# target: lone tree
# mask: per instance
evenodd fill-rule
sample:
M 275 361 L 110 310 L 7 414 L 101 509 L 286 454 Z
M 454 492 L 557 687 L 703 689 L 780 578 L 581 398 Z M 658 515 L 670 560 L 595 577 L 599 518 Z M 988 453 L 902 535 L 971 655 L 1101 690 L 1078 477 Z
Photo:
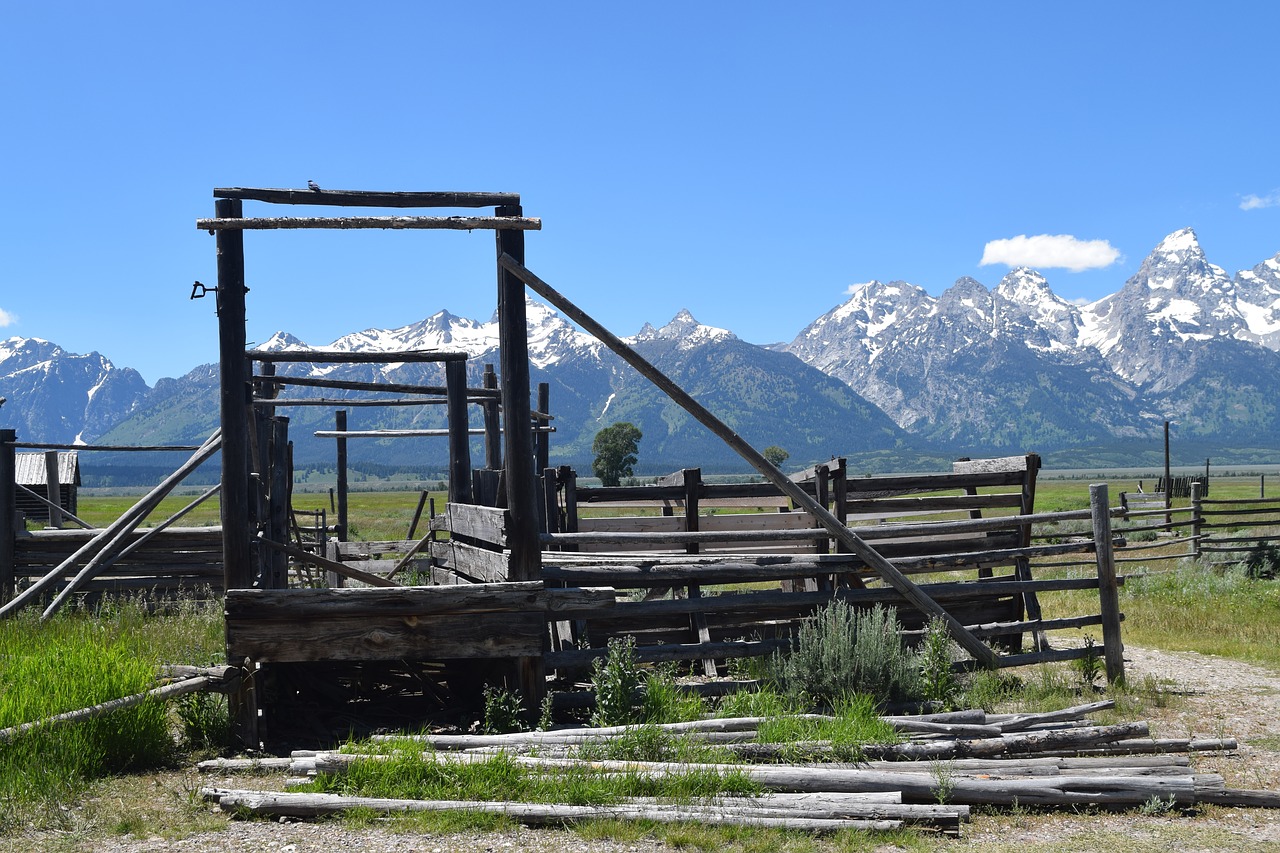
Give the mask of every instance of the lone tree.
M 618 422 L 596 433 L 592 448 L 595 458 L 592 464 L 593 473 L 600 478 L 604 486 L 619 486 L 622 477 L 632 475 L 634 466 L 637 460 L 638 444 L 642 437 L 640 429 L 630 422 Z
M 789 452 L 777 445 L 772 445 L 761 451 L 764 458 L 776 467 L 780 468 L 790 456 Z

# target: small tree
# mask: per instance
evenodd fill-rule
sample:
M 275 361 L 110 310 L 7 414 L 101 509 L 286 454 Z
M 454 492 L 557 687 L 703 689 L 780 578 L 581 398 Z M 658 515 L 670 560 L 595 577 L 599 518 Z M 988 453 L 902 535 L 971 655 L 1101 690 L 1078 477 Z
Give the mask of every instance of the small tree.
M 632 475 L 638 452 L 638 443 L 642 437 L 642 433 L 634 424 L 627 422 L 619 422 L 601 430 L 595 437 L 592 448 L 595 458 L 592 464 L 593 473 L 600 478 L 604 486 L 619 486 L 622 477 Z
M 789 452 L 777 445 L 772 445 L 763 449 L 762 454 L 766 460 L 776 467 L 780 468 L 786 461 L 789 457 Z

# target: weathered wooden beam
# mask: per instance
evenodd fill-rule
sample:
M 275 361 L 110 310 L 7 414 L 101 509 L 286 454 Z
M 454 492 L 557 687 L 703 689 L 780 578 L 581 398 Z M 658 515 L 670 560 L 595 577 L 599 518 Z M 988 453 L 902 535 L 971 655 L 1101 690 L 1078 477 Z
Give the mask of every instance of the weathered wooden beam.
M 465 362 L 469 356 L 465 351 L 411 350 L 388 352 L 305 350 L 271 351 L 261 350 L 252 350 L 245 353 L 246 357 L 258 362 L 273 363 L 369 364 L 388 363 L 432 363 L 460 361 Z M 263 376 L 262 381 L 271 383 L 298 384 L 295 379 L 289 377 Z
M 240 231 L 223 231 L 217 235 L 217 310 L 219 337 L 220 424 L 223 441 L 220 508 L 225 556 L 224 589 L 247 588 L 253 585 L 256 573 L 252 543 L 249 479 L 250 465 L 249 417 L 246 408 L 252 397 L 249 365 L 245 358 L 246 336 L 246 312 L 243 235 Z M 242 202 L 232 199 L 220 199 L 215 202 L 215 214 L 222 219 L 242 216 Z M 229 664 L 241 664 L 236 660 L 228 660 Z M 256 746 L 256 737 L 248 741 Z
M 443 586 L 266 590 L 228 590 L 226 604 L 229 617 L 238 620 L 277 620 L 371 616 L 388 618 L 523 612 L 553 613 L 611 607 L 615 596 L 613 589 L 545 589 L 540 581 Z
M 16 431 L 12 429 L 0 429 L 0 605 L 6 605 L 16 592 L 15 571 L 15 541 L 17 533 L 16 514 L 17 510 L 15 489 L 16 481 L 16 456 L 15 451 Z
M 1123 646 L 1121 631 L 1121 614 L 1118 595 L 1118 585 L 1112 546 L 1110 516 L 1108 509 L 1108 486 L 1104 483 L 1090 485 L 1090 503 L 1093 514 L 1094 539 L 1097 546 L 1096 553 L 1102 623 L 1104 660 L 1108 683 L 1124 683 L 1124 671 Z M 1166 441 L 1168 424 L 1166 421 Z
M 541 579 L 541 553 L 538 539 L 537 484 L 533 437 L 528 427 L 531 417 L 529 356 L 525 288 L 521 278 L 502 263 L 506 259 L 522 264 L 524 257 L 524 235 L 521 231 L 507 230 L 496 233 L 496 249 L 498 256 L 498 309 L 500 344 L 500 378 L 503 411 L 506 502 L 511 511 L 507 529 L 511 558 L 510 575 L 513 580 Z M 499 215 L 519 217 L 523 211 L 516 206 L 498 208 Z
M 541 219 L 516 216 L 477 217 L 462 217 L 389 216 L 385 217 L 278 217 L 197 219 L 196 229 L 212 232 L 258 230 L 335 229 L 464 230 L 526 231 L 541 229 Z
M 277 385 L 377 392 L 425 394 L 444 398 L 447 392 L 446 386 L 426 386 L 401 383 L 367 382 L 311 377 L 298 377 L 281 375 L 270 377 L 271 382 Z M 501 392 L 484 388 L 468 388 L 467 393 L 469 399 L 484 400 L 498 400 Z M 255 384 L 267 378 L 262 375 L 254 375 Z
M 514 193 L 428 191 L 424 192 L 406 191 L 391 192 L 354 190 L 251 188 L 214 188 L 214 198 L 249 200 L 283 204 L 394 208 L 459 207 L 473 208 L 487 207 L 520 203 L 520 194 Z
M 290 618 L 276 620 L 227 618 L 228 652 L 258 661 L 299 663 L 331 661 L 487 659 L 538 656 L 542 650 L 542 637 L 546 629 L 546 615 L 538 611 L 465 614 L 453 613 L 422 618 L 415 616 L 375 618 L 368 615 L 346 616 L 300 621 Z

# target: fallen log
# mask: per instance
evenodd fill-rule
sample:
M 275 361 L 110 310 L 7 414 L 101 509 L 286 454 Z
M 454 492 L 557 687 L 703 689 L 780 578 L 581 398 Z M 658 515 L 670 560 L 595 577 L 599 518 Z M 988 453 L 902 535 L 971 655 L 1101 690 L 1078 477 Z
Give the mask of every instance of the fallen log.
M 1181 805 L 1194 805 L 1197 789 L 1221 783 L 1221 776 L 1101 776 L 1087 774 L 1013 778 L 987 778 L 947 775 L 942 767 L 937 773 L 901 772 L 840 767 L 606 761 L 521 757 L 512 760 L 528 768 L 590 768 L 607 772 L 631 772 L 657 776 L 702 772 L 743 775 L 772 790 L 795 792 L 854 792 L 899 791 L 907 803 L 936 803 L 941 795 L 951 803 L 971 805 L 1032 805 L 1061 806 L 1093 804 L 1127 806 L 1140 805 L 1156 797 Z M 386 756 L 359 756 L 331 753 L 304 760 L 316 773 L 341 774 L 356 760 L 386 760 Z M 424 761 L 473 763 L 490 759 L 458 753 L 423 753 Z
M 1050 712 L 1007 715 L 990 715 L 986 721 L 989 725 L 995 725 L 1005 732 L 1020 731 L 1039 724 L 1075 721 L 1102 710 L 1108 710 L 1115 707 L 1115 701 L 1109 699 Z
M 86 708 L 60 714 L 41 720 L 26 723 L 0 730 L 0 743 L 5 743 L 20 735 L 39 729 L 51 728 L 75 722 L 79 722 L 138 705 L 149 700 L 161 700 L 210 689 L 213 680 L 206 676 L 199 676 L 159 687 L 137 694 L 112 700 Z
M 595 818 L 665 822 L 693 822 L 726 825 L 753 826 L 824 832 L 852 829 L 884 831 L 902 828 L 902 820 L 789 817 L 740 811 L 684 806 L 645 805 L 637 806 L 619 805 L 595 806 L 506 802 L 421 800 L 351 797 L 328 794 L 298 794 L 256 791 L 236 791 L 206 788 L 201 790 L 202 797 L 218 802 L 220 808 L 233 814 L 312 818 L 359 809 L 385 813 L 396 812 L 453 811 L 501 814 L 528 824 L 555 824 Z M 954 819 L 958 831 L 959 819 L 957 815 Z

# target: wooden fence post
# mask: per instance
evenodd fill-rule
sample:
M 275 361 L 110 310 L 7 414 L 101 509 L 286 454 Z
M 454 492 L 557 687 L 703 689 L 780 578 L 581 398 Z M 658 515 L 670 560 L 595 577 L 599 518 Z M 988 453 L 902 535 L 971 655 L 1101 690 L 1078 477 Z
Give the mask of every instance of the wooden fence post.
M 345 437 L 340 435 L 336 440 L 337 529 L 336 533 L 338 541 L 347 541 L 349 536 L 348 523 L 348 464 L 347 441 Z M 335 430 L 341 433 L 346 432 L 348 427 L 348 414 L 346 410 L 336 410 L 335 415 Z
M 61 528 L 63 520 L 61 508 L 61 486 L 59 474 L 59 455 L 57 450 L 45 451 L 44 459 L 46 474 L 46 496 L 49 502 L 48 509 L 48 527 L 56 529 Z
M 218 230 L 216 238 L 217 251 L 220 401 L 222 448 L 221 505 L 226 589 L 244 589 L 253 586 L 255 570 L 252 542 L 249 478 L 250 466 L 249 420 L 247 410 L 251 397 L 250 377 L 246 360 L 246 315 L 244 275 L 243 233 L 235 230 Z M 242 202 L 237 199 L 217 199 L 214 204 L 217 218 L 242 217 Z M 257 748 L 255 739 L 245 740 L 246 745 Z M 229 664 L 240 665 L 240 661 L 227 660 Z
M 1200 483 L 1194 482 L 1191 485 L 1192 527 L 1193 544 L 1192 553 L 1194 558 L 1198 559 L 1202 556 L 1201 545 L 1201 537 L 1203 521 L 1202 510 L 1202 491 Z
M 15 563 L 16 513 L 16 453 L 14 445 L 16 441 L 16 431 L 12 429 L 0 429 L 0 604 L 6 604 L 16 592 Z
M 536 471 L 545 471 L 549 465 L 549 433 L 544 431 L 550 427 L 550 418 L 539 418 L 536 423 L 539 431 L 534 434 L 535 458 Z M 537 411 L 542 414 L 548 414 L 550 407 L 550 391 L 548 383 L 542 382 L 537 385 Z
M 1090 501 L 1098 576 L 1106 675 L 1109 683 L 1122 683 L 1124 679 L 1123 645 L 1121 635 L 1121 616 L 1118 597 L 1118 585 L 1115 568 L 1107 484 L 1090 485 Z
M 499 470 L 502 466 L 502 443 L 499 404 L 497 399 L 487 398 L 483 402 L 485 446 L 485 467 L 490 470 Z M 484 364 L 483 387 L 489 390 L 498 390 L 498 379 L 492 364 Z
M 269 497 L 266 522 L 268 538 L 278 542 L 288 542 L 290 537 L 291 507 L 291 485 L 292 475 L 288 437 L 288 418 L 276 416 L 266 420 L 265 424 L 269 434 L 268 447 L 270 463 L 266 480 Z M 288 572 L 288 556 L 280 552 L 273 552 L 264 556 L 265 567 L 262 587 L 268 589 L 287 589 L 289 585 Z
M 498 287 L 499 353 L 507 506 L 510 511 L 510 526 L 507 537 L 510 554 L 508 579 L 512 581 L 541 580 L 542 568 L 538 505 L 538 479 L 535 464 L 530 397 L 530 378 L 525 283 L 500 264 L 497 269 Z M 546 690 L 544 657 L 519 657 L 516 662 L 517 678 L 528 717 L 535 720 Z M 512 228 L 495 231 L 497 258 L 508 255 L 524 263 L 524 232 Z M 521 217 L 523 212 L 519 204 L 495 207 L 495 214 L 500 217 Z
M 466 391 L 466 364 L 462 361 L 451 361 L 445 363 L 447 416 L 449 433 L 449 499 L 450 503 L 473 504 L 472 480 L 470 451 L 469 424 Z

